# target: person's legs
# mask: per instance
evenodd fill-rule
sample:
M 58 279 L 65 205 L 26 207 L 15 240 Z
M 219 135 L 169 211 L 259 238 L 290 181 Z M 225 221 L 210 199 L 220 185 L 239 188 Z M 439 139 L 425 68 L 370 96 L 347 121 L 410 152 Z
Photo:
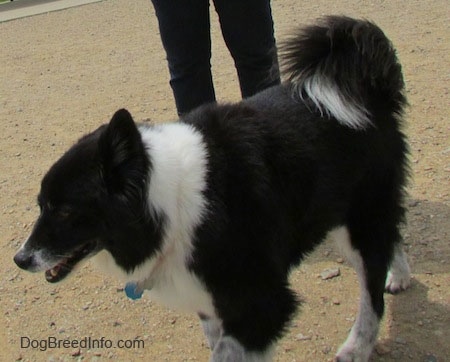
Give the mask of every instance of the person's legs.
M 270 3 L 270 0 L 214 0 L 215 7 L 218 14 L 224 38 L 232 56 L 234 59 L 239 78 L 242 96 L 244 98 L 248 97 L 266 88 L 280 83 L 280 79 Z
M 212 79 L 210 61 L 211 51 L 209 7 L 209 0 L 186 1 L 182 0 L 152 0 L 159 23 L 162 42 L 167 55 L 170 75 L 170 84 L 174 94 L 178 114 L 186 113 L 202 104 L 215 101 L 215 96 Z

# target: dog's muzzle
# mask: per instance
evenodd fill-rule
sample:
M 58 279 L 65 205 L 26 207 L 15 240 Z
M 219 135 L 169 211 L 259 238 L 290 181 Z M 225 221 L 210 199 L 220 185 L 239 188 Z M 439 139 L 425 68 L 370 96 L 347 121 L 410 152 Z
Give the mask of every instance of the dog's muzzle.
M 17 266 L 22 269 L 29 271 L 34 271 L 38 266 L 36 262 L 36 260 L 32 253 L 30 253 L 25 249 L 23 248 L 17 252 L 13 259 Z

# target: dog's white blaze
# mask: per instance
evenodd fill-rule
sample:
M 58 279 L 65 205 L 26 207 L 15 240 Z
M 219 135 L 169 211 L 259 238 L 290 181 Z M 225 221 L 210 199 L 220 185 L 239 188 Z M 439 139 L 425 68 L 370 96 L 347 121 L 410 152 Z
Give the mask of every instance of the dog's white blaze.
M 370 125 L 369 112 L 361 105 L 351 99 L 347 99 L 335 84 L 329 81 L 325 78 L 319 75 L 314 75 L 305 79 L 301 86 L 306 93 L 323 115 L 324 112 L 336 118 L 341 124 L 354 129 L 363 129 Z
M 341 361 L 348 361 L 363 362 L 368 361 L 374 346 L 378 332 L 379 326 L 379 319 L 376 313 L 373 309 L 369 292 L 366 282 L 363 260 L 359 252 L 351 246 L 349 233 L 346 227 L 341 227 L 332 231 L 330 235 L 338 245 L 340 249 L 357 273 L 360 289 L 360 301 L 358 313 L 356 320 L 346 341 L 340 348 L 337 354 Z
M 194 312 L 201 312 L 210 316 L 215 315 L 211 297 L 200 280 L 191 272 L 187 269 L 186 265 L 190 260 L 193 248 L 192 239 L 194 229 L 201 221 L 207 206 L 203 194 L 206 186 L 207 152 L 201 136 L 195 129 L 188 125 L 180 123 L 174 123 L 148 128 L 144 127 L 140 128 L 141 135 L 152 163 L 148 196 L 151 212 L 164 214 L 166 221 L 161 251 L 139 266 L 131 274 L 120 273 L 125 280 L 139 282 L 147 281 L 150 298 L 170 307 L 183 309 Z M 118 269 L 110 253 L 104 250 L 95 257 L 103 268 L 111 272 Z

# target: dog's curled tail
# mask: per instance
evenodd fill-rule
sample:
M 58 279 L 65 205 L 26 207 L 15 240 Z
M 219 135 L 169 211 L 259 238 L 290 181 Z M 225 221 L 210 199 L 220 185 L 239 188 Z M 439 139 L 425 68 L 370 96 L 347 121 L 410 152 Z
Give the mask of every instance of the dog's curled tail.
M 357 20 L 341 16 L 330 16 L 322 19 L 317 24 L 301 28 L 299 33 L 283 43 L 280 48 L 280 61 L 285 75 L 300 96 L 323 114 L 334 117 L 339 123 L 354 129 L 364 129 L 379 122 L 402 114 L 406 101 L 403 93 L 404 85 L 401 69 L 392 44 L 379 27 L 366 20 Z

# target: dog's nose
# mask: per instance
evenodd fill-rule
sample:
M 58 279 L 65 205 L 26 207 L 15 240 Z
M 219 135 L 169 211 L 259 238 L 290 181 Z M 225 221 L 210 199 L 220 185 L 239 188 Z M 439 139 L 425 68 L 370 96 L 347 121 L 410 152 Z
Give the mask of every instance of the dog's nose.
M 19 251 L 14 257 L 14 261 L 18 267 L 25 270 L 29 269 L 33 263 L 33 257 L 30 255 L 22 251 Z

